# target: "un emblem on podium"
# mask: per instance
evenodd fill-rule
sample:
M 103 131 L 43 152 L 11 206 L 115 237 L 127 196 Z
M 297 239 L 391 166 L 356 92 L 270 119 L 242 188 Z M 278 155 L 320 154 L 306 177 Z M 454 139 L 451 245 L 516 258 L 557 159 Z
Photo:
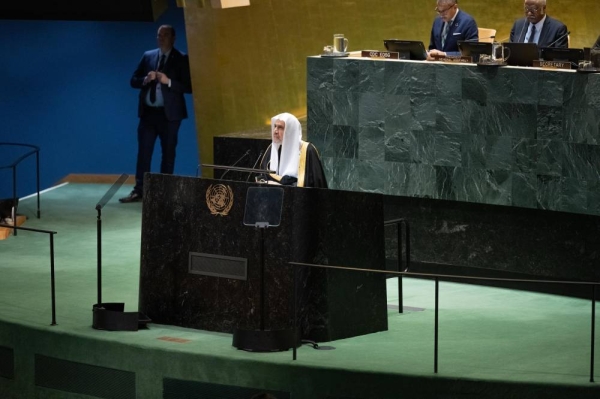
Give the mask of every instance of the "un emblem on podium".
M 216 215 L 227 216 L 233 205 L 234 198 L 233 197 L 233 193 L 231 187 L 221 184 L 217 184 L 215 185 L 210 185 L 206 192 L 206 202 L 211 214 Z

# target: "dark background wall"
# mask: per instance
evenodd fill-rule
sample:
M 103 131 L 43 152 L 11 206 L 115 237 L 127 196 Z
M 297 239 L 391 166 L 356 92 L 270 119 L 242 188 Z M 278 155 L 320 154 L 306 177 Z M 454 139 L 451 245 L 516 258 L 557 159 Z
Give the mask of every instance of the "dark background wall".
M 0 20 L 0 30 L 3 36 L 0 42 L 0 76 L 2 81 L 0 91 L 0 142 L 16 142 L 36 145 L 41 148 L 41 188 L 48 188 L 69 174 L 134 174 L 137 148 L 137 91 L 129 86 L 129 80 L 144 51 L 156 47 L 156 30 L 162 24 L 172 24 L 177 32 L 176 47 L 187 53 L 187 42 L 182 8 L 177 7 L 174 0 L 170 0 L 168 9 L 154 22 L 39 21 Z M 199 160 L 192 97 L 187 95 L 189 119 L 182 122 L 175 173 L 194 176 Z M 18 171 L 18 197 L 35 192 L 35 165 L 33 158 L 24 161 Z M 0 198 L 12 196 L 12 172 L 8 169 L 0 169 Z M 0 167 L 4 166 L 20 155 L 13 149 L 0 146 Z M 160 149 L 157 143 L 152 170 L 159 171 Z

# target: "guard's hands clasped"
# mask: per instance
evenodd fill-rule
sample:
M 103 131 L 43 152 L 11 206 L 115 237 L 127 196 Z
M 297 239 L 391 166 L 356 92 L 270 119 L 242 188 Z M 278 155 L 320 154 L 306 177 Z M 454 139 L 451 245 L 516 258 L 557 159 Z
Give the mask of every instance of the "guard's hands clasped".
M 157 72 L 155 71 L 150 71 L 146 77 L 144 79 L 143 84 L 145 85 L 153 81 L 157 78 Z
M 158 81 L 162 84 L 167 84 L 169 83 L 169 79 L 167 75 L 161 72 L 156 72 L 156 77 Z
M 146 77 L 144 79 L 143 84 L 145 85 L 155 80 L 163 84 L 167 84 L 169 83 L 169 79 L 167 75 L 161 72 L 155 71 L 150 71 Z

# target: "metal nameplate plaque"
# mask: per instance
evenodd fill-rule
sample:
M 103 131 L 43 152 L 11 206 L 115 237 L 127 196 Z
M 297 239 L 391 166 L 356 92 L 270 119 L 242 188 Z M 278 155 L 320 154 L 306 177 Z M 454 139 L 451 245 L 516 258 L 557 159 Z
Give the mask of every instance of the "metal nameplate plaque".
M 361 57 L 366 58 L 387 59 L 399 59 L 399 52 L 379 51 L 368 50 L 364 50 L 362 51 L 361 52 Z
M 433 55 L 432 58 L 436 61 L 444 62 L 449 63 L 473 63 L 473 60 L 471 56 L 439 56 Z
M 557 69 L 568 70 L 572 69 L 572 65 L 571 62 L 567 61 L 550 61 L 538 60 L 534 60 L 533 62 L 533 66 L 536 67 L 548 69 Z

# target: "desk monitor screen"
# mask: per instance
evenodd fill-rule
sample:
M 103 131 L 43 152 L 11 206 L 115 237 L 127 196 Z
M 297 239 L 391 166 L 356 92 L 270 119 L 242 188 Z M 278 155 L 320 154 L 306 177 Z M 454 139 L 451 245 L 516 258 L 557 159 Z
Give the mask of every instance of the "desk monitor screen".
M 421 60 L 427 60 L 427 54 L 423 42 L 419 41 L 413 41 L 393 39 L 388 39 L 384 41 L 385 48 L 389 51 L 394 52 L 398 52 L 400 55 L 400 59 Z
M 507 64 L 513 66 L 533 66 L 533 61 L 539 59 L 540 55 L 538 46 L 534 43 L 523 43 L 511 42 L 509 43 L 503 43 L 504 46 L 510 49 L 510 55 L 507 61 Z
M 485 42 L 465 41 L 458 41 L 458 45 L 462 56 L 469 56 L 473 58 L 473 62 L 477 63 L 481 54 L 492 55 L 492 43 Z
M 577 69 L 579 61 L 584 60 L 584 50 L 576 48 L 541 48 L 541 58 L 545 61 L 564 61 L 571 62 L 571 65 Z

